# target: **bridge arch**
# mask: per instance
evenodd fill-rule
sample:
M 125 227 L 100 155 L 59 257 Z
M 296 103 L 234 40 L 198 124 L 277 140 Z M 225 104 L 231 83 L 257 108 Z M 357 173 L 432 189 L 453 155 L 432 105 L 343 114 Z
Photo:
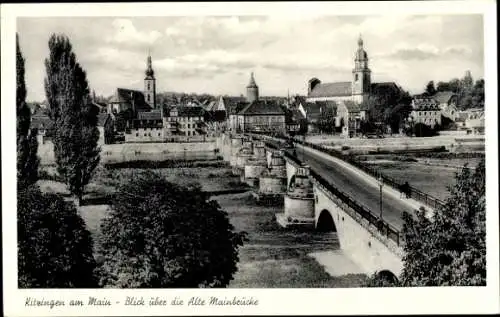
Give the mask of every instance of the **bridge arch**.
M 389 284 L 394 285 L 399 283 L 398 277 L 391 271 L 387 269 L 385 269 L 376 273 L 376 275 L 380 281 L 384 284 L 386 283 Z
M 316 226 L 316 230 L 320 232 L 337 232 L 337 229 L 333 218 L 331 214 L 328 210 L 324 209 L 320 212 Z

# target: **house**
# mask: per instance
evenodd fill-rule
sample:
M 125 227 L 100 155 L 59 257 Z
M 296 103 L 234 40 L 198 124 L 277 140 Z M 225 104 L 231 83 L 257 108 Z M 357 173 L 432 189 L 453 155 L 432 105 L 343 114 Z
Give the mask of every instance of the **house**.
M 474 108 L 468 110 L 468 116 L 466 120 L 465 121 L 465 126 L 467 129 L 467 133 L 478 134 L 484 134 L 485 128 L 485 115 L 484 108 Z
M 351 137 L 355 135 L 359 132 L 361 121 L 366 119 L 366 111 L 359 106 L 361 105 L 349 100 L 347 100 L 339 103 L 337 113 L 338 123 L 341 128 L 342 126 L 342 135 Z
M 303 132 L 307 132 L 307 121 L 306 117 L 303 112 L 302 112 L 296 107 L 291 107 L 288 109 L 283 109 L 286 115 L 285 118 L 286 125 L 286 129 L 288 133 L 295 134 Z
M 464 129 L 466 129 L 466 120 L 467 120 L 469 116 L 469 112 L 467 111 L 458 111 L 457 114 L 455 121 L 458 127 Z
M 422 123 L 427 125 L 433 128 L 437 125 L 441 125 L 441 109 L 437 101 L 432 98 L 421 95 L 419 96 L 414 96 L 412 103 L 412 110 L 409 118 L 413 124 Z
M 162 110 L 155 110 L 147 112 L 140 112 L 137 114 L 137 118 L 131 120 L 131 121 L 128 133 L 125 133 L 125 142 L 164 142 L 164 133 L 162 115 Z
M 457 121 L 458 113 L 457 104 L 458 98 L 457 94 L 456 94 L 451 91 L 440 91 L 435 94 L 431 97 L 438 103 L 439 108 L 441 109 L 441 113 L 444 117 L 449 119 L 453 121 Z
M 114 127 L 114 120 L 112 115 L 108 113 L 99 113 L 98 116 L 98 121 L 97 125 L 99 132 L 99 138 L 98 142 L 100 145 L 105 144 L 110 144 L 114 143 L 115 128 Z
M 118 88 L 108 104 L 108 113 L 118 113 L 131 109 L 135 116 L 140 112 L 145 112 L 153 110 L 146 101 L 144 95 L 142 91 L 135 90 L 122 88 Z
M 243 132 L 247 132 L 251 131 L 258 132 L 279 132 L 284 133 L 286 130 L 285 114 L 283 110 L 276 102 L 263 100 L 254 100 L 237 113 L 236 131 Z
M 301 99 L 297 100 L 298 104 L 295 108 L 302 113 L 305 117 L 307 122 L 307 131 L 310 133 L 314 133 L 319 132 L 319 123 L 321 118 L 322 112 L 322 108 L 320 104 L 313 102 L 307 102 Z
M 167 141 L 175 141 L 196 139 L 196 136 L 205 136 L 207 132 L 208 126 L 205 122 L 205 110 L 200 106 L 175 106 L 167 109 L 165 114 L 163 117 L 163 123 L 164 135 Z
M 43 144 L 47 141 L 51 139 L 53 131 L 53 123 L 47 114 L 43 113 L 35 113 L 31 118 L 30 129 L 37 129 L 37 139 L 39 144 Z

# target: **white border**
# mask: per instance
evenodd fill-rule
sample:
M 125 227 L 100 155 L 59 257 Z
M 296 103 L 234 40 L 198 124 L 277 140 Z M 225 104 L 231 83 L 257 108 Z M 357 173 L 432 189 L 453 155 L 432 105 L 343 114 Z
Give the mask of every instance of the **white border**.
M 381 2 L 328 2 L 258 3 L 188 3 L 68 4 L 38 4 L 2 5 L 1 18 L 2 138 L 2 181 L 3 243 L 4 311 L 7 316 L 106 315 L 115 316 L 146 315 L 243 315 L 283 314 L 296 315 L 327 314 L 388 314 L 487 313 L 499 313 L 499 238 L 498 187 L 497 64 L 496 3 L 492 1 L 475 1 Z M 17 281 L 15 157 L 15 42 L 16 16 L 121 16 L 210 15 L 347 15 L 404 14 L 475 14 L 484 14 L 485 31 L 484 36 L 485 48 L 487 183 L 487 287 L 472 287 L 381 289 L 234 289 L 212 290 L 17 290 Z M 70 307 L 49 309 L 24 307 L 24 300 L 27 295 L 55 299 L 86 298 L 90 295 L 103 296 L 114 301 L 123 302 L 125 296 L 157 296 L 171 299 L 176 296 L 187 299 L 191 296 L 207 297 L 213 295 L 251 297 L 259 300 L 259 306 L 236 307 L 187 306 L 147 307 L 142 309 L 117 305 L 107 308 L 70 309 Z

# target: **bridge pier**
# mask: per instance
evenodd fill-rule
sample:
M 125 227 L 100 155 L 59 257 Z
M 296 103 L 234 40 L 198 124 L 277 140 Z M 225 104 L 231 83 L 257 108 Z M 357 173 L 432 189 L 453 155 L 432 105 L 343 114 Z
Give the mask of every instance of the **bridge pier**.
M 244 180 L 248 185 L 253 186 L 258 186 L 259 182 L 259 177 L 261 173 L 265 171 L 267 166 L 265 150 L 264 144 L 260 141 L 256 141 L 256 142 L 253 146 L 253 157 L 249 158 L 246 162 L 244 169 Z
M 278 151 L 266 150 L 266 157 L 270 158 L 268 162 L 268 168 L 262 172 L 259 178 L 259 186 L 258 190 L 253 192 L 254 198 L 258 201 L 275 204 L 276 203 L 283 203 L 283 196 L 286 190 L 287 181 L 286 174 L 286 165 L 282 150 Z
M 243 137 L 238 135 L 233 135 L 229 137 L 230 142 L 229 155 L 229 162 L 232 167 L 236 166 L 237 156 L 237 154 L 242 147 L 243 145 Z
M 284 197 L 284 213 L 276 214 L 278 224 L 285 228 L 294 227 L 309 228 L 314 228 L 315 220 L 314 195 L 312 183 L 310 182 L 309 175 L 309 167 L 305 165 L 300 166 L 296 166 L 296 173 L 292 175 L 288 183 L 288 187 Z M 291 163 L 287 162 L 287 175 Z

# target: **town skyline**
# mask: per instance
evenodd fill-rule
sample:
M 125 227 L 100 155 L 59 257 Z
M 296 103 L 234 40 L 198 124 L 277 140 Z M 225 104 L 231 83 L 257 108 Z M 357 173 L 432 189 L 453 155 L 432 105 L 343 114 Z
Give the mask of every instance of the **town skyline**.
M 324 81 L 351 81 L 358 36 L 363 37 L 374 82 L 393 81 L 412 94 L 421 93 L 429 80 L 444 81 L 463 76 L 465 70 L 470 70 L 475 80 L 484 76 L 483 20 L 480 15 L 425 15 L 419 16 L 330 16 L 301 18 L 264 16 L 200 17 L 184 17 L 70 18 L 18 18 L 18 29 L 21 47 L 26 59 L 26 81 L 28 89 L 27 99 L 31 101 L 43 101 L 45 97 L 43 82 L 45 75 L 44 59 L 48 56 L 48 39 L 52 33 L 64 33 L 69 37 L 79 62 L 86 71 L 91 88 L 99 95 L 110 96 L 118 87 L 131 88 L 142 88 L 147 55 L 151 52 L 159 92 L 172 92 L 238 96 L 244 93 L 252 71 L 263 96 L 282 96 L 307 93 L 307 82 L 312 76 Z

